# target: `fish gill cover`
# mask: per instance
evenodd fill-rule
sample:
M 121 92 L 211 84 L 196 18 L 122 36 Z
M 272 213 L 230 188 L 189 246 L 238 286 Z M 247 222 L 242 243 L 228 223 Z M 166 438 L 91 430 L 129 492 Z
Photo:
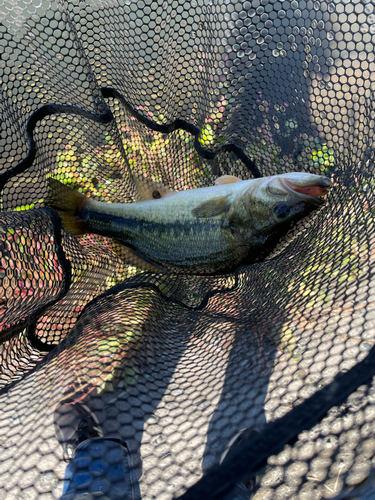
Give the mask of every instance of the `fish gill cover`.
M 375 12 L 371 2 L 315 1 L 138 1 L 44 2 L 32 1 L 0 3 L 1 154 L 0 373 L 0 497 L 7 500 L 32 498 L 51 499 L 61 497 L 66 466 L 53 424 L 56 411 L 67 399 L 90 406 L 105 434 L 128 443 L 143 499 L 222 498 L 237 482 L 247 485 L 256 500 L 274 498 L 366 498 L 375 488 L 373 476 L 375 402 L 373 385 L 375 325 L 374 269 L 374 73 Z M 333 188 L 324 207 L 295 226 L 266 259 L 222 276 L 180 276 L 142 265 L 137 255 L 114 240 L 98 235 L 71 236 L 63 227 L 58 213 L 47 206 L 48 178 L 54 178 L 94 200 L 125 203 L 138 201 L 140 179 L 177 191 L 212 186 L 220 175 L 234 175 L 246 179 L 298 171 L 321 174 L 332 179 Z M 231 438 L 243 428 L 249 429 L 242 443 L 220 466 L 219 461 Z

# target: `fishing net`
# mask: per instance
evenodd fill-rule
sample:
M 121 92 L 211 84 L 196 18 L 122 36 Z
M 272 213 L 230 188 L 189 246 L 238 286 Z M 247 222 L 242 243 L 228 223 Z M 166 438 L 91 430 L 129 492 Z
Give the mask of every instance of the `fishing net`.
M 87 405 L 96 416 L 105 436 L 126 441 L 139 482 L 142 499 L 222 499 L 237 485 L 244 484 L 254 499 L 374 498 L 375 413 L 374 360 L 375 321 L 373 263 L 375 252 L 374 201 L 374 73 L 375 12 L 372 1 L 191 0 L 25 1 L 0 1 L 1 148 L 0 183 L 1 222 L 0 305 L 0 401 L 1 499 L 56 499 L 61 497 L 67 464 L 54 427 L 54 414 L 66 400 Z M 95 200 L 126 203 L 137 201 L 137 179 L 145 178 L 176 191 L 211 186 L 217 177 L 227 174 L 247 179 L 296 171 L 327 175 L 334 184 L 324 207 L 295 225 L 264 260 L 219 277 L 180 275 L 141 265 L 135 253 L 110 238 L 93 234 L 75 237 L 65 230 L 58 213 L 48 206 L 48 177 L 53 177 Z M 233 437 L 244 428 L 243 440 L 220 462 Z

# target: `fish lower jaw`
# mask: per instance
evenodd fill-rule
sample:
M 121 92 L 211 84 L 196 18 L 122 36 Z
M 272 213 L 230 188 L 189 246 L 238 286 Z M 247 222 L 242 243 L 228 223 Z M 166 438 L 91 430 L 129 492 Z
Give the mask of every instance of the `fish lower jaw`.
M 296 195 L 300 195 L 303 199 L 309 199 L 307 198 L 319 200 L 322 197 L 328 194 L 330 190 L 327 186 L 316 185 L 306 186 L 297 186 L 291 183 L 284 179 L 283 178 L 283 183 L 286 188 L 291 192 Z

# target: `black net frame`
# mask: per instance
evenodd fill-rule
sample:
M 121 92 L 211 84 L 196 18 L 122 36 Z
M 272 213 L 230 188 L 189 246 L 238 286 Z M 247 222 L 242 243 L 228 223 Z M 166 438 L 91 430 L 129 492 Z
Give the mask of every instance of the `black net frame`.
M 54 411 L 67 396 L 84 401 L 98 414 L 106 436 L 119 436 L 128 443 L 140 483 L 142 498 L 223 498 L 239 483 L 244 483 L 255 498 L 369 498 L 374 489 L 372 462 L 375 449 L 373 430 L 373 276 L 373 75 L 374 18 L 372 3 L 360 2 L 161 2 L 62 2 L 2 4 L 1 47 L 1 252 L 1 402 L 2 494 L 4 498 L 60 498 L 66 465 L 53 426 Z M 308 219 L 296 225 L 265 260 L 224 276 L 200 277 L 171 274 L 140 267 L 137 257 L 113 240 L 93 234 L 77 238 L 65 231 L 58 213 L 47 206 L 47 177 L 51 174 L 96 200 L 137 202 L 137 179 L 145 176 L 170 188 L 181 190 L 212 185 L 216 177 L 229 173 L 247 179 L 298 170 L 327 174 L 335 183 L 325 206 Z M 253 431 L 220 466 L 219 459 L 231 437 L 243 428 Z

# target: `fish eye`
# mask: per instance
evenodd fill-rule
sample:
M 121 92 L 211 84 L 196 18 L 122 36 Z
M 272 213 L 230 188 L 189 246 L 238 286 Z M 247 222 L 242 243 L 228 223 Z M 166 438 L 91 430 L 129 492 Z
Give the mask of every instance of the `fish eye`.
M 159 191 L 158 190 L 154 190 L 152 193 L 152 197 L 155 199 L 157 199 L 161 198 L 161 195 Z
M 276 216 L 279 220 L 284 220 L 289 216 L 291 212 L 291 208 L 287 205 L 276 205 L 275 207 L 274 205 L 273 211 Z

